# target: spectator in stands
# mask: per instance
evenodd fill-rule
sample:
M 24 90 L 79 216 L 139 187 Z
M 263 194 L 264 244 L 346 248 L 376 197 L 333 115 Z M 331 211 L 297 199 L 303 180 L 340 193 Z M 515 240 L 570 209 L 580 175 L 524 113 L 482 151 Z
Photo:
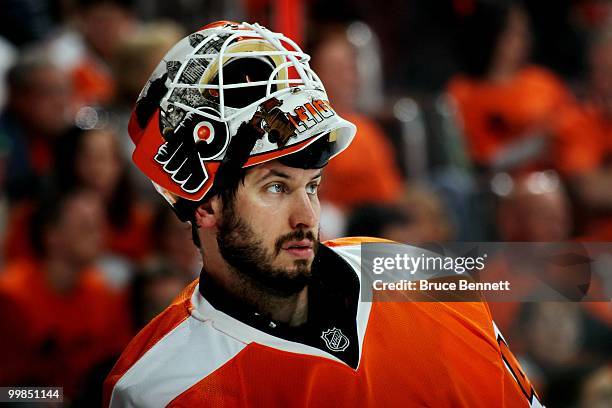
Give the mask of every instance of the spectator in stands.
M 570 241 L 574 222 L 568 195 L 559 177 L 552 171 L 534 173 L 506 180 L 502 183 L 510 183 L 505 195 L 499 197 L 497 209 L 497 220 L 498 236 L 501 241 L 510 242 L 546 242 L 553 243 Z M 594 302 L 586 302 L 582 304 L 595 318 L 612 327 L 612 309 L 606 304 Z M 593 281 L 591 291 L 600 290 L 593 285 L 605 285 L 605 282 L 597 282 Z M 498 324 L 505 325 L 507 320 L 500 318 Z M 492 304 L 492 309 L 496 310 L 499 304 Z
M 528 16 L 518 3 L 483 1 L 477 0 L 459 19 L 457 38 L 459 57 L 463 62 L 463 72 L 452 78 L 447 90 L 457 103 L 459 120 L 464 132 L 471 157 L 480 168 L 513 171 L 541 169 L 549 167 L 553 161 L 546 148 L 552 141 L 555 114 L 563 107 L 574 103 L 571 94 L 564 85 L 552 72 L 529 63 L 530 35 Z
M 53 164 L 52 146 L 69 126 L 72 118 L 71 105 L 71 91 L 69 79 L 64 72 L 56 67 L 44 53 L 33 51 L 22 55 L 10 69 L 7 75 L 8 89 L 7 107 L 0 117 L 0 132 L 8 143 L 9 149 L 6 186 L 10 199 L 30 198 L 38 189 L 42 176 L 49 172 Z
M 587 365 L 609 356 L 611 351 L 605 344 L 611 340 L 612 329 L 596 302 L 570 303 L 545 303 L 491 302 L 489 305 L 496 323 L 512 343 L 524 361 L 523 366 L 532 380 L 540 383 L 545 402 L 551 406 L 556 406 L 568 397 L 568 388 L 563 392 L 564 387 L 573 387 L 569 394 L 576 391 L 578 374 Z M 565 242 L 570 239 L 573 221 L 569 200 L 560 178 L 552 171 L 532 173 L 514 177 L 504 174 L 493 177 L 493 189 L 498 194 L 497 215 L 497 224 L 499 240 L 509 242 Z M 549 287 L 575 301 L 577 282 L 583 283 L 586 276 L 591 294 L 599 283 L 590 275 L 588 257 L 582 262 L 574 255 L 572 264 L 566 259 L 561 263 L 549 261 L 537 267 L 532 257 L 523 265 L 520 255 L 512 251 L 507 258 L 491 258 L 487 264 L 487 280 L 510 279 L 513 283 L 512 295 L 516 299 L 525 298 L 540 299 L 544 296 L 540 291 L 547 291 Z M 541 250 L 536 253 L 546 259 L 557 254 L 555 247 L 548 247 L 549 255 L 545 257 Z M 565 247 L 559 247 L 558 252 L 563 253 Z M 578 250 L 580 247 L 566 247 Z
M 573 226 L 571 210 L 568 197 L 559 177 L 552 171 L 532 173 L 513 178 L 506 174 L 494 178 L 493 183 L 500 183 L 494 187 L 500 195 L 497 208 L 497 225 L 499 237 L 502 241 L 511 242 L 561 242 L 569 239 Z M 508 184 L 504 187 L 500 184 Z M 503 187 L 508 190 L 502 191 Z
M 592 372 L 585 380 L 582 384 L 580 395 L 580 399 L 579 408 L 604 408 L 612 406 L 612 365 L 608 364 Z
M 598 35 L 593 42 L 590 51 L 590 73 L 586 96 L 579 111 L 563 112 L 558 119 L 559 147 L 557 151 L 558 167 L 568 179 L 580 210 L 579 215 L 580 234 L 582 240 L 605 241 L 612 241 L 612 194 L 609 187 L 612 180 L 612 29 Z
M 534 374 L 542 380 L 540 391 L 547 406 L 564 407 L 572 406 L 566 403 L 575 398 L 579 391 L 581 373 L 600 361 L 610 361 L 612 353 L 609 346 L 612 341 L 612 330 L 586 314 L 580 303 L 566 302 L 535 302 L 523 304 L 518 322 L 518 329 L 522 336 L 517 336 L 515 344 L 524 351 L 517 355 L 530 376 Z M 601 391 L 597 385 L 588 390 L 592 400 L 602 397 Z
M 133 6 L 133 0 L 76 0 L 74 4 L 73 29 L 69 29 L 49 43 L 49 48 L 57 61 L 71 76 L 77 99 L 81 104 L 88 105 L 104 104 L 112 101 L 115 94 L 115 81 L 110 67 L 118 43 L 132 32 L 137 24 L 132 12 Z
M 105 285 L 98 270 L 93 266 L 100 253 L 103 236 L 104 211 L 97 195 L 89 191 L 77 190 L 41 202 L 32 220 L 31 239 L 36 252 L 31 258 L 18 260 L 9 264 L 0 275 L 0 358 L 2 365 L 0 372 L 0 383 L 14 385 L 63 386 L 66 403 L 76 393 L 81 377 L 95 364 L 121 351 L 130 337 L 128 315 L 123 299 Z
M 411 221 L 408 233 L 409 238 L 408 242 L 417 243 L 437 243 L 449 241 L 454 237 L 454 230 L 447 207 L 443 203 L 440 196 L 434 191 L 423 185 L 413 185 L 408 187 L 406 193 L 401 202 L 402 207 L 406 210 L 410 217 Z
M 113 54 L 112 63 L 113 72 L 117 82 L 117 102 L 126 105 L 131 110 L 146 82 L 146 75 L 151 73 L 169 49 L 177 42 L 185 36 L 184 30 L 175 23 L 168 21 L 158 21 L 144 24 L 119 41 Z
M 50 188 L 66 191 L 76 188 L 89 188 L 99 194 L 104 205 L 107 223 L 104 244 L 105 251 L 132 261 L 138 261 L 146 256 L 150 248 L 150 231 L 151 211 L 147 203 L 137 200 L 134 195 L 132 186 L 128 176 L 126 163 L 120 156 L 116 133 L 110 128 L 85 130 L 74 127 L 61 137 L 61 142 L 55 146 L 54 155 L 57 163 L 51 176 Z M 30 254 L 32 250 L 24 226 L 28 224 L 32 211 L 32 205 L 27 203 L 12 209 L 9 221 L 5 251 L 8 259 L 13 259 Z M 109 272 L 117 277 L 110 278 L 121 287 L 126 281 L 127 267 L 117 265 L 121 271 Z
M 135 274 L 130 293 L 132 312 L 132 318 L 134 325 L 134 334 L 141 330 L 147 323 L 170 305 L 183 289 L 186 284 L 190 283 L 193 279 L 189 279 L 173 266 L 166 263 L 160 259 L 144 264 Z
M 327 27 L 314 32 L 307 50 L 312 56 L 314 69 L 325 84 L 327 92 L 335 110 L 357 126 L 357 134 L 350 148 L 325 168 L 325 182 L 320 192 L 321 201 L 330 202 L 341 210 L 347 212 L 359 204 L 371 202 L 380 203 L 390 203 L 397 202 L 403 193 L 403 184 L 390 143 L 380 127 L 371 119 L 356 111 L 356 97 L 359 85 L 357 73 L 355 49 L 347 39 L 345 27 Z
M 553 171 L 532 173 L 514 177 L 502 172 L 493 178 L 493 190 L 497 194 L 496 223 L 498 239 L 504 242 L 562 242 L 569 239 L 572 226 L 572 220 L 569 201 L 560 179 Z M 514 269 L 509 266 L 509 260 L 495 258 L 488 261 L 487 272 L 492 280 L 498 279 L 503 280 L 512 277 L 513 283 L 513 294 L 518 297 L 523 296 L 533 290 L 533 282 L 529 272 L 519 268 Z M 521 306 L 519 302 L 491 302 L 490 306 L 495 320 L 500 329 L 510 337 Z M 491 277 L 494 273 L 498 278 Z
M 127 165 L 120 154 L 118 138 L 114 130 L 107 128 L 86 130 L 74 128 L 62 139 L 62 143 L 57 146 L 56 155 L 58 163 L 54 175 L 54 181 L 60 190 L 65 191 L 75 187 L 84 187 L 92 189 L 99 194 L 104 204 L 108 225 L 106 232 L 105 247 L 109 251 L 126 257 L 135 261 L 142 259 L 150 250 L 150 224 L 152 213 L 147 203 L 137 200 L 127 171 Z
M 201 270 L 201 257 L 192 241 L 191 228 L 189 224 L 181 222 L 168 206 L 164 203 L 158 206 L 153 217 L 151 230 L 154 232 L 151 238 L 153 250 L 152 257 L 159 263 L 165 264 L 179 275 L 183 277 L 185 281 L 189 283 L 199 275 Z
M 393 241 L 411 244 L 438 243 L 448 241 L 452 235 L 452 228 L 446 211 L 437 195 L 432 191 L 424 187 L 413 187 L 408 188 L 406 196 L 397 204 L 364 204 L 357 207 L 350 213 L 347 223 L 346 236 L 369 236 L 385 238 Z
M 378 237 L 402 243 L 412 242 L 410 234 L 411 219 L 405 210 L 397 205 L 381 204 L 364 204 L 355 208 L 348 217 L 346 236 L 363 236 Z

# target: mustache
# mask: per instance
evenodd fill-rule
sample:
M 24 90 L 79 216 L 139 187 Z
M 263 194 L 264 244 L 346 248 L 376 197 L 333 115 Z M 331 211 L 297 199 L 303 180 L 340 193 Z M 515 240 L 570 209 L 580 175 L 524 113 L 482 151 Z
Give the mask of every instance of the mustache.
M 290 233 L 284 235 L 278 238 L 275 243 L 275 255 L 279 254 L 281 250 L 283 245 L 287 242 L 292 241 L 300 241 L 306 239 L 310 240 L 313 244 L 313 250 L 315 254 L 319 243 L 318 237 L 312 231 L 308 230 L 297 230 Z

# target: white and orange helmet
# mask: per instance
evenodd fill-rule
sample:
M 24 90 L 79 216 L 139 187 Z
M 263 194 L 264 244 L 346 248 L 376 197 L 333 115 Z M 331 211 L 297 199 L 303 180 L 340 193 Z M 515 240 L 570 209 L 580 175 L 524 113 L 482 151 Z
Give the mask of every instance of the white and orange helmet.
M 130 120 L 129 133 L 136 146 L 133 156 L 134 163 L 150 178 L 158 192 L 176 209 L 180 203 L 201 201 L 214 186 L 216 177 L 224 166 L 247 167 L 290 155 L 294 161 L 312 161 L 294 167 L 321 167 L 332 157 L 344 150 L 351 142 L 356 130 L 354 125 L 340 117 L 331 107 L 323 85 L 308 63 L 310 58 L 296 43 L 279 33 L 275 33 L 257 24 L 218 22 L 206 26 L 178 42 L 165 56 L 153 73 L 142 91 Z M 315 142 L 322 154 L 317 154 L 313 162 L 306 153 Z

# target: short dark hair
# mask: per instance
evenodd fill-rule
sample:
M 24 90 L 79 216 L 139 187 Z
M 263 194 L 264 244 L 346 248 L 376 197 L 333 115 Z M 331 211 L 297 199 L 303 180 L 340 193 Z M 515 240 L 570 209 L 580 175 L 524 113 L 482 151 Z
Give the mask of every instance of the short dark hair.
M 115 133 L 114 129 L 110 127 L 97 129 L 84 129 L 74 126 L 66 131 L 60 138 L 60 143 L 57 143 L 54 149 L 55 165 L 53 172 L 53 181 L 56 187 L 60 192 L 73 190 L 78 188 L 82 188 L 83 181 L 77 176 L 76 163 L 79 155 L 86 139 L 91 133 L 98 132 L 106 132 Z M 126 226 L 129 221 L 129 212 L 136 198 L 132 181 L 129 174 L 129 170 L 121 157 L 121 171 L 115 187 L 112 192 L 112 196 L 105 208 L 108 220 L 113 227 L 121 228 Z M 114 137 L 110 133 L 107 137 Z
M 148 323 L 145 309 L 146 303 L 146 290 L 149 285 L 158 281 L 170 278 L 183 278 L 179 272 L 167 262 L 162 260 L 157 260 L 139 266 L 134 272 L 134 276 L 129 286 L 130 298 L 130 303 L 132 314 L 133 322 L 136 328 L 140 329 Z
M 337 22 L 328 22 L 313 26 L 307 35 L 304 49 L 313 59 L 316 63 L 316 55 L 320 48 L 328 42 L 333 39 L 341 38 L 349 42 L 347 35 L 347 26 L 345 23 Z
M 6 76 L 6 81 L 9 91 L 17 92 L 25 89 L 29 87 L 31 83 L 31 77 L 32 73 L 42 69 L 57 68 L 57 67 L 46 53 L 37 50 L 35 51 L 28 51 L 21 54 L 8 70 Z
M 30 219 L 28 227 L 29 231 L 31 245 L 35 255 L 42 257 L 47 256 L 47 250 L 44 237 L 47 232 L 58 225 L 61 220 L 65 210 L 66 203 L 73 198 L 79 195 L 86 193 L 88 190 L 80 188 L 76 188 L 67 191 L 49 190 L 39 199 Z

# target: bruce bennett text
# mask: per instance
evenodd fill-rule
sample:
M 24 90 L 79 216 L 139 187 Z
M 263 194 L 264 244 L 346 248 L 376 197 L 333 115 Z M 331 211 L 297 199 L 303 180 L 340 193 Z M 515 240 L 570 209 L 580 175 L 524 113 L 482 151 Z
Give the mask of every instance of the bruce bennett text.
M 413 281 L 405 280 L 401 280 L 393 282 L 385 282 L 381 280 L 375 280 L 373 283 L 373 289 L 379 291 L 395 290 L 396 291 L 482 291 L 488 292 L 491 291 L 510 291 L 510 281 L 484 282 L 476 282 L 466 279 L 449 282 L 436 282 L 425 280 L 417 280 Z

